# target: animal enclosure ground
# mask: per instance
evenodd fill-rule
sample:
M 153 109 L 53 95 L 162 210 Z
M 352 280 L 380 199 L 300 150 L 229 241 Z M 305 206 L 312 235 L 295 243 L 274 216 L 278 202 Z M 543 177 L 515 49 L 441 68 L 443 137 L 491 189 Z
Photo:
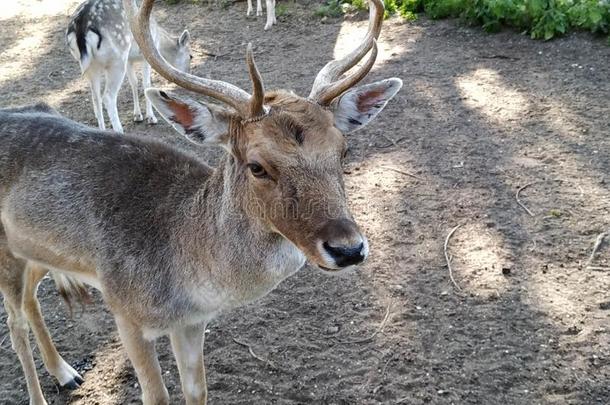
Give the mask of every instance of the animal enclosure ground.
M 371 242 L 371 259 L 354 274 L 333 279 L 307 266 L 259 303 L 221 316 L 209 327 L 204 348 L 211 404 L 610 404 L 610 270 L 598 271 L 586 267 L 596 236 L 610 229 L 610 48 L 600 40 L 581 34 L 550 42 L 535 42 L 510 31 L 491 36 L 453 21 L 404 23 L 387 19 L 380 40 L 380 57 L 368 81 L 394 76 L 404 79 L 405 87 L 371 126 L 351 136 L 345 177 L 353 213 Z M 159 2 L 157 19 L 174 33 L 188 26 L 193 37 L 195 73 L 248 87 L 244 57 L 246 42 L 253 41 L 257 61 L 268 88 L 287 87 L 306 95 L 319 68 L 335 54 L 343 54 L 366 30 L 365 16 L 322 22 L 313 16 L 314 3 L 285 3 L 286 12 L 270 32 L 263 32 L 264 18 L 245 17 L 246 3 L 235 3 L 225 9 L 189 4 L 167 6 Z M 76 1 L 16 2 L 0 11 L 0 108 L 46 100 L 68 117 L 95 126 L 88 89 L 64 43 L 63 31 Z M 86 383 L 73 393 L 58 388 L 42 366 L 38 349 L 34 349 L 43 388 L 49 404 L 126 404 L 139 402 L 139 386 L 117 338 L 115 325 L 99 300 L 70 319 L 50 281 L 43 281 L 39 293 L 43 311 L 59 351 L 85 377 Z M 27 391 L 18 362 L 10 347 L 4 312 L 0 312 L 0 404 L 26 404 Z M 119 111 L 127 132 L 172 143 L 213 161 L 220 152 L 189 146 L 167 125 L 132 124 L 130 92 L 125 82 L 119 98 Z M 166 338 L 157 345 L 172 403 L 182 401 L 178 375 Z M 610 268 L 609 239 L 600 248 L 591 265 Z M 446 249 L 459 291 L 450 281 L 443 246 L 450 230 L 459 224 Z M 267 363 L 259 361 L 237 342 L 245 343 Z M 157 76 L 155 85 L 168 86 Z

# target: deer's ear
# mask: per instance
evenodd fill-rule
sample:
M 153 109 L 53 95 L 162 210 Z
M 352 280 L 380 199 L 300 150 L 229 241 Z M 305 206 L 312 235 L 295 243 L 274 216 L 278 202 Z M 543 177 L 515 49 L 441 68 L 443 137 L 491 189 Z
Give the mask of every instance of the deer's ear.
M 365 126 L 377 116 L 383 109 L 389 100 L 393 98 L 402 86 L 402 80 L 395 78 L 388 79 L 365 85 L 354 88 L 344 94 L 335 105 L 334 112 L 335 122 L 335 126 L 345 134 L 355 131 Z
M 188 30 L 184 30 L 180 36 L 178 40 L 178 44 L 182 47 L 183 47 L 189 44 L 190 40 L 190 35 Z
M 217 107 L 210 105 L 204 105 L 193 100 L 179 97 L 161 90 L 153 88 L 150 88 L 145 91 L 146 96 L 156 109 L 173 128 L 192 142 L 196 144 L 218 144 L 224 146 L 228 143 L 228 129 L 230 118 L 229 113 Z

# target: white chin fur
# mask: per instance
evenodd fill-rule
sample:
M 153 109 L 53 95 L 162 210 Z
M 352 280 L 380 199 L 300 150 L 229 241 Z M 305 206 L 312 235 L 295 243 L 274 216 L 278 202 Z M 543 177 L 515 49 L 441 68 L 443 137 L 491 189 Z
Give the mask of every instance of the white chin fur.
M 363 245 L 364 245 L 363 249 L 363 253 L 364 257 L 363 262 L 367 260 L 369 253 L 369 245 L 368 240 L 367 238 L 363 236 Z
M 324 268 L 314 264 L 312 265 L 318 269 L 318 270 L 326 275 L 339 276 L 341 276 L 353 273 L 358 267 L 358 265 L 353 265 L 342 268 L 336 268 L 338 269 L 332 268 L 333 269 L 328 268 Z

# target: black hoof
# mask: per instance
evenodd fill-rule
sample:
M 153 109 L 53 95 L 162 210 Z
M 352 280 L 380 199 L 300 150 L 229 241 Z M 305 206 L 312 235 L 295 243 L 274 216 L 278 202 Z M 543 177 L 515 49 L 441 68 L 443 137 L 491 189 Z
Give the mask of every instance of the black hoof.
M 85 382 L 83 378 L 79 376 L 76 376 L 74 379 L 74 380 L 79 386 L 81 385 Z
M 77 376 L 72 380 L 62 386 L 64 388 L 70 390 L 75 390 L 79 388 L 82 383 L 84 383 L 84 380 L 81 378 Z

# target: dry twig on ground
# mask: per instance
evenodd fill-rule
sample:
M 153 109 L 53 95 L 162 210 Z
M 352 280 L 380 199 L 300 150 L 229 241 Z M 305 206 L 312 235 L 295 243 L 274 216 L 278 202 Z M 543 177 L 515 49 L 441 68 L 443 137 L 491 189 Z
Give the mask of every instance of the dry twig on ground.
M 461 224 L 456 226 L 450 231 L 445 240 L 444 247 L 444 253 L 447 265 L 450 278 L 451 281 L 455 287 L 458 291 L 461 291 L 461 289 L 454 279 L 452 269 L 451 263 L 451 259 L 448 254 L 448 244 L 451 237 L 454 233 L 461 225 Z
M 392 138 L 382 133 L 380 135 L 388 141 L 395 147 L 397 146 L 397 141 Z
M 3 345 L 9 334 L 7 333 L 2 339 L 0 342 L 0 349 L 3 349 Z
M 610 235 L 610 231 L 606 231 L 598 235 L 595 242 L 590 256 L 586 263 L 585 267 L 591 270 L 596 270 L 603 271 L 607 269 L 603 267 L 597 267 L 591 266 L 597 252 L 601 246 L 605 238 Z
M 385 315 L 382 321 L 378 327 L 373 334 L 365 338 L 361 339 L 345 341 L 337 340 L 338 343 L 345 344 L 350 344 L 365 343 L 373 340 L 378 334 L 382 332 L 390 316 L 390 312 L 392 303 L 387 306 Z
M 381 166 L 381 168 L 382 168 L 393 171 L 397 173 L 402 174 L 407 176 L 412 177 L 419 180 L 423 180 L 421 178 L 416 175 L 409 172 L 392 167 L 386 166 Z
M 539 183 L 539 181 L 535 181 L 537 182 L 532 182 L 520 187 L 516 193 L 515 197 L 517 202 L 529 215 L 533 217 L 535 216 L 521 201 L 519 197 L 520 193 L 520 192 L 534 184 Z
M 239 345 L 247 348 L 251 356 L 256 359 L 266 364 L 271 368 L 277 370 L 277 368 L 274 363 L 267 359 L 265 359 L 257 355 L 253 350 L 250 344 L 245 343 L 240 341 L 235 338 L 232 338 L 235 343 Z
M 213 57 L 216 61 L 216 59 L 227 55 L 231 53 L 230 52 L 226 52 L 218 54 L 213 52 L 206 51 L 202 51 L 201 53 L 206 56 L 208 56 Z

